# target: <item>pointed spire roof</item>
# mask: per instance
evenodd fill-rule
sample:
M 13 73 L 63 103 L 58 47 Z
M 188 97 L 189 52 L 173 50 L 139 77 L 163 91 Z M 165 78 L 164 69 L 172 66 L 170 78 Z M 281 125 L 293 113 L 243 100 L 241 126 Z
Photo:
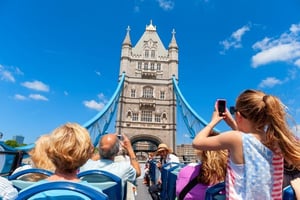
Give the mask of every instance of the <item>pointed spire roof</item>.
M 125 38 L 123 42 L 123 46 L 124 45 L 126 44 L 131 46 L 132 44 L 131 45 L 130 33 L 129 35 L 130 30 L 131 30 L 129 26 L 128 26 L 126 30 L 127 30 L 127 32 Z
M 157 35 L 156 25 L 155 27 L 152 23 L 152 20 L 150 20 L 150 24 L 148 25 L 146 25 L 146 27 L 145 31 L 142 36 L 139 40 L 135 46 L 132 50 L 132 54 L 140 56 L 143 52 L 145 48 L 154 49 L 158 52 L 157 53 L 158 56 L 167 58 L 168 54 L 168 52 L 164 46 L 158 34 Z
M 150 21 L 150 25 L 147 26 L 146 24 L 146 31 L 156 31 L 156 26 L 153 26 L 152 21 L 151 19 Z
M 178 47 L 175 37 L 175 35 L 176 33 L 174 28 L 172 31 L 172 37 L 171 41 L 169 45 L 169 48 L 178 48 Z

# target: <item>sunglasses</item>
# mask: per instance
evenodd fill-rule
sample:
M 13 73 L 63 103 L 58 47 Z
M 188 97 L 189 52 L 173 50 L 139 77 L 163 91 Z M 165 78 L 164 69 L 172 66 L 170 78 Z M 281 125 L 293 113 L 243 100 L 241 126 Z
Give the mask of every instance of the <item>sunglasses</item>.
M 229 110 L 232 115 L 233 115 L 237 112 L 239 111 L 234 107 L 236 106 L 230 106 Z M 248 118 L 243 114 L 244 113 L 239 112 L 241 116 L 245 118 L 246 119 Z

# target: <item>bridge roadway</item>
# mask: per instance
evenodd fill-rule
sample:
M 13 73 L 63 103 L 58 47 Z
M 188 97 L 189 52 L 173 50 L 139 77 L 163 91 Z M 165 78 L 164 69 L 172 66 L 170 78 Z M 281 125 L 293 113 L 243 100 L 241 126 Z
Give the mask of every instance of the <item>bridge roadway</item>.
M 142 172 L 140 177 L 137 178 L 137 194 L 135 200 L 152 200 L 152 199 L 148 191 L 148 187 L 144 184 L 143 185 L 144 169 L 145 164 L 144 163 L 140 163 L 141 171 Z

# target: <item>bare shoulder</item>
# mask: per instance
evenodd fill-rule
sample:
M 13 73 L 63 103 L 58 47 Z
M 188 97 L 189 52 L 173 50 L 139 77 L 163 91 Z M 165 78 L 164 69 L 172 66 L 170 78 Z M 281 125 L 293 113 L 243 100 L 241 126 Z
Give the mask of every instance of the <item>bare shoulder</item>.
M 241 141 L 242 139 L 242 133 L 239 131 L 232 130 L 230 131 L 224 132 L 219 134 L 218 136 L 223 142 L 234 143 L 238 141 Z
M 223 148 L 230 149 L 235 149 L 236 146 L 240 146 L 242 142 L 242 133 L 238 131 L 232 130 L 230 131 L 224 132 L 219 134 L 219 135 L 215 137 L 215 144 L 219 146 L 222 150 Z

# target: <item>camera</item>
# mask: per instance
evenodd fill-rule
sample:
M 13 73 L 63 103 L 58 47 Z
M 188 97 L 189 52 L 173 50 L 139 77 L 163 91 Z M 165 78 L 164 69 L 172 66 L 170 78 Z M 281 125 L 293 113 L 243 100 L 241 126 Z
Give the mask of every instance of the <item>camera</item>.
M 224 99 L 219 99 L 217 100 L 217 104 L 219 115 L 219 116 L 223 116 L 223 114 L 226 110 L 226 100 Z
M 119 140 L 123 140 L 123 138 L 122 134 L 118 134 L 117 136 Z

